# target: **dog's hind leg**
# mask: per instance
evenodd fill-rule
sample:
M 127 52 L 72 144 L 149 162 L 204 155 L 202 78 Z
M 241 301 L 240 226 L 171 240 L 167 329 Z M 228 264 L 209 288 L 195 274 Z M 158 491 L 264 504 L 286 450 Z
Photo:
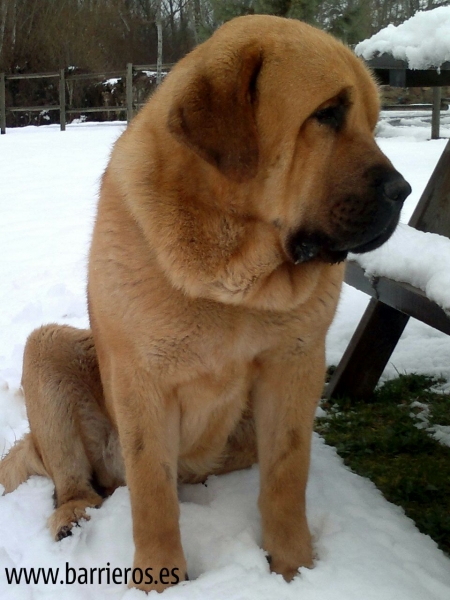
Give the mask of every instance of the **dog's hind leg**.
M 100 408 L 102 390 L 95 349 L 90 331 L 78 330 L 67 326 L 49 325 L 34 331 L 28 339 L 25 350 L 22 383 L 24 390 L 30 427 L 36 450 L 48 475 L 53 479 L 55 486 L 55 510 L 49 519 L 49 525 L 52 536 L 57 540 L 70 535 L 72 527 L 82 519 L 89 519 L 85 508 L 101 506 L 102 497 L 93 487 L 93 479 L 103 487 L 114 488 L 114 478 L 108 474 L 102 451 L 108 443 L 113 428 Z M 91 442 L 95 436 L 96 444 Z

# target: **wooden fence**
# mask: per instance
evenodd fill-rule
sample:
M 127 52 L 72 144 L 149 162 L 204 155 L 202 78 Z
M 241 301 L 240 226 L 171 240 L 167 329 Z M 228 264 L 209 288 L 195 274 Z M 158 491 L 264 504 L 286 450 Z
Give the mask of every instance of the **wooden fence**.
M 56 110 L 60 112 L 60 125 L 61 131 L 65 131 L 66 123 L 66 115 L 71 114 L 103 112 L 126 112 L 127 122 L 131 120 L 135 110 L 139 108 L 140 104 L 133 103 L 133 75 L 140 71 L 156 71 L 156 65 L 135 65 L 128 63 L 125 71 L 118 71 L 98 73 L 67 73 L 63 68 L 58 72 L 47 73 L 10 75 L 0 74 L 0 128 L 1 134 L 6 134 L 6 111 L 17 112 L 41 112 Z M 70 108 L 66 104 L 66 82 L 94 79 L 104 80 L 114 78 L 125 78 L 126 105 Z M 28 79 L 59 79 L 59 105 L 26 106 L 20 106 L 6 107 L 6 85 L 8 81 Z M 164 72 L 169 71 L 174 64 L 168 64 L 161 66 Z

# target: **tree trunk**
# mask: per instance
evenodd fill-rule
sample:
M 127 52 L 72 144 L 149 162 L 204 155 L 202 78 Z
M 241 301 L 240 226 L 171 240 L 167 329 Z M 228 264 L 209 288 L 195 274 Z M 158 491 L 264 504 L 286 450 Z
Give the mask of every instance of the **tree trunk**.
M 157 35 L 157 85 L 161 84 L 162 74 L 162 56 L 163 50 L 162 27 L 162 13 L 161 8 L 162 0 L 158 0 L 157 3 L 156 21 Z
M 201 9 L 200 0 L 193 0 L 193 10 L 194 32 L 194 36 L 195 44 L 198 45 L 200 41 L 200 36 L 201 14 Z
M 8 9 L 7 0 L 0 0 L 0 56 L 2 52 L 5 36 Z

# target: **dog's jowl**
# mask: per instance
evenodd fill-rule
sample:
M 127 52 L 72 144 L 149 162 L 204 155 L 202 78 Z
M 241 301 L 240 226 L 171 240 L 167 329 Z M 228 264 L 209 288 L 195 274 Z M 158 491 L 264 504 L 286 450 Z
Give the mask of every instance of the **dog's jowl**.
M 347 253 L 374 250 L 391 236 L 410 188 L 373 141 L 379 108 L 377 87 L 363 64 L 341 42 L 299 21 L 253 15 L 232 20 L 178 63 L 116 144 L 103 178 L 89 260 L 88 301 L 91 329 L 83 331 L 53 324 L 31 333 L 24 355 L 23 384 L 31 430 L 0 463 L 0 481 L 9 493 L 32 474 L 51 476 L 55 485 L 55 509 L 48 522 L 55 541 L 70 534 L 72 526 L 87 517 L 86 508 L 96 506 L 118 486 L 126 484 L 130 489 L 135 549 L 134 568 L 173 571 L 183 581 L 188 571 L 180 539 L 177 482 L 202 482 L 210 475 L 245 468 L 259 461 L 263 547 L 271 557 L 270 568 L 290 581 L 301 567 L 313 567 L 312 541 L 306 518 L 305 499 L 313 419 L 324 381 L 326 333 L 336 309 Z M 145 579 L 137 587 L 160 590 L 176 582 L 173 578 L 150 583 Z

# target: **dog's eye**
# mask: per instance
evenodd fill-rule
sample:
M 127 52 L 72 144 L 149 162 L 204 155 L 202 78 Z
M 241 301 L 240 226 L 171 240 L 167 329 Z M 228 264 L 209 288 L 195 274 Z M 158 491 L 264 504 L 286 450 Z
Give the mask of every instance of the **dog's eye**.
M 337 131 L 341 128 L 344 122 L 345 112 L 345 107 L 343 104 L 339 104 L 326 107 L 317 111 L 312 115 L 319 123 L 327 126 Z

